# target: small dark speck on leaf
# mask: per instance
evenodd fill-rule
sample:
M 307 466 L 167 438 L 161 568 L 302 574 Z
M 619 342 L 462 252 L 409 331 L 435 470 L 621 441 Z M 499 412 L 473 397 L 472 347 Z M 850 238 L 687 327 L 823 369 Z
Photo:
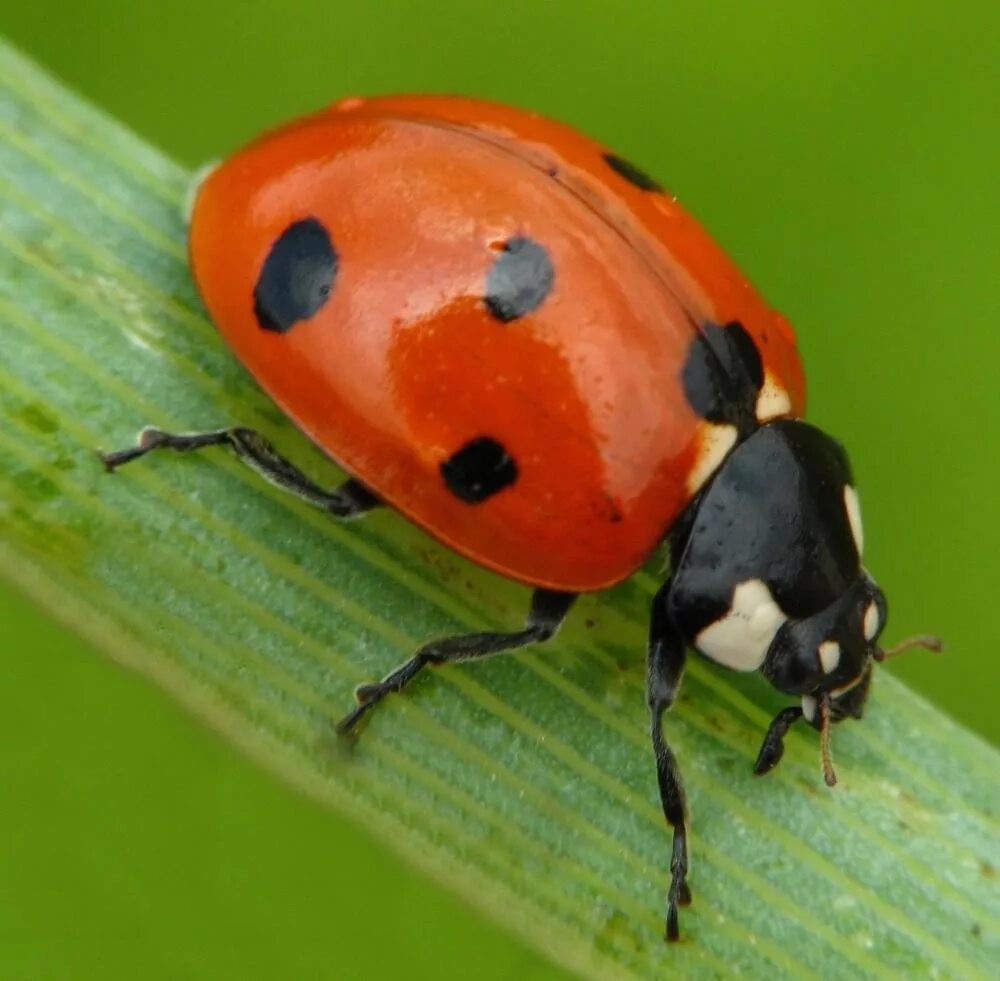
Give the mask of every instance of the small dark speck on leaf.
M 597 949 L 605 951 L 620 951 L 623 947 L 634 951 L 640 949 L 640 943 L 631 918 L 622 911 L 617 909 L 610 909 L 607 914 L 602 925 L 594 937 L 594 942 Z
M 971 935 L 977 939 L 981 937 L 982 931 L 981 925 L 977 923 L 973 923 L 970 929 Z
M 980 860 L 980 873 L 985 878 L 993 878 L 997 872 L 994 867 L 988 860 Z
M 42 409 L 34 405 L 28 405 L 13 415 L 36 432 L 51 434 L 59 429 L 59 423 Z

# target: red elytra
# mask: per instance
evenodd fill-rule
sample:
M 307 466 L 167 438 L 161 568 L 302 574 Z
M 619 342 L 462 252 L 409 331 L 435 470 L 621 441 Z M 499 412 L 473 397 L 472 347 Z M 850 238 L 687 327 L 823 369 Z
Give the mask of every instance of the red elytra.
M 457 552 L 504 575 L 531 585 L 570 592 L 597 590 L 623 580 L 647 559 L 711 470 L 713 427 L 689 407 L 680 378 L 686 355 L 702 324 L 739 321 L 757 345 L 765 372 L 761 418 L 804 412 L 804 379 L 790 327 L 757 293 L 698 223 L 641 171 L 565 125 L 513 108 L 464 98 L 408 96 L 345 101 L 263 136 L 212 171 L 196 196 L 190 234 L 191 264 L 209 314 L 241 361 L 295 424 L 337 463 L 382 499 Z M 292 325 L 262 325 L 259 295 L 262 272 L 281 238 L 292 227 L 325 231 L 335 272 L 328 288 Z M 457 452 L 485 441 L 504 478 L 495 493 L 464 498 L 442 477 Z M 490 303 L 491 288 L 509 303 Z M 518 254 L 503 270 L 497 261 Z

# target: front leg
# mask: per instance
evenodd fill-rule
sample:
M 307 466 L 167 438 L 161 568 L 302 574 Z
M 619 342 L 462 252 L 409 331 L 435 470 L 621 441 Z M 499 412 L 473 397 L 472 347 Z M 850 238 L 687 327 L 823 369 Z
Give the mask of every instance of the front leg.
M 776 715 L 769 727 L 763 742 L 754 766 L 754 773 L 761 776 L 773 769 L 782 758 L 784 751 L 784 738 L 791 726 L 803 717 L 803 709 L 798 706 L 793 706 L 784 709 Z
M 673 831 L 672 855 L 670 864 L 671 880 L 668 893 L 665 932 L 666 940 L 673 941 L 679 940 L 678 907 L 690 903 L 691 895 L 686 879 L 688 867 L 685 816 L 685 796 L 676 760 L 663 734 L 662 715 L 672 706 L 681 680 L 685 658 L 685 647 L 682 636 L 670 619 L 666 610 L 670 584 L 663 587 L 654 600 L 652 609 L 647 666 L 647 697 L 651 718 L 651 735 L 663 812 Z

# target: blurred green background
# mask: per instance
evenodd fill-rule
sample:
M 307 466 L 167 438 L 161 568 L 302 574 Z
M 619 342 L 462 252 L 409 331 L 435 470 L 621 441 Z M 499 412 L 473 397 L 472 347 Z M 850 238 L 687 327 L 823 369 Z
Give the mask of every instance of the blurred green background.
M 870 568 L 891 597 L 890 636 L 935 629 L 950 643 L 946 658 L 916 654 L 890 667 L 958 719 L 997 742 L 1000 726 L 994 702 L 1000 676 L 989 617 L 999 584 L 997 498 L 1000 429 L 997 278 L 1000 82 L 996 62 L 1000 7 L 994 0 L 896 5 L 738 2 L 704 3 L 509 0 L 502 4 L 423 0 L 173 3 L 97 0 L 79 5 L 39 0 L 0 13 L 0 31 L 74 87 L 179 160 L 195 165 L 224 153 L 269 124 L 348 94 L 407 90 L 462 91 L 529 106 L 595 134 L 664 180 L 722 241 L 761 290 L 796 323 L 810 381 L 811 418 L 848 444 L 863 496 Z M 402 867 L 357 829 L 303 801 L 249 765 L 144 683 L 102 660 L 11 592 L 3 590 L 0 725 L 0 975 L 13 978 L 126 977 L 182 977 L 460 977 L 474 964 L 481 978 L 558 977 L 534 954 Z

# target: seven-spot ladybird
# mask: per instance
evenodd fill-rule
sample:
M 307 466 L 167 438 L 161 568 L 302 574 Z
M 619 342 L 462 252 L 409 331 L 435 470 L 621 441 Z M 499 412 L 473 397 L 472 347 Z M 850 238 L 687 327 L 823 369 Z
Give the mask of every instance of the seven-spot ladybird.
M 665 934 L 678 938 L 677 906 L 689 903 L 684 798 L 677 765 L 662 730 L 662 716 L 675 700 L 687 648 L 736 671 L 757 671 L 799 702 L 774 718 L 754 767 L 761 774 L 778 764 L 787 728 L 802 717 L 821 733 L 825 780 L 835 782 L 828 752 L 830 723 L 861 715 L 875 662 L 890 654 L 876 644 L 888 616 L 884 596 L 861 564 L 862 524 L 851 469 L 840 444 L 803 421 L 804 379 L 791 327 L 763 301 L 705 231 L 646 172 L 574 130 L 528 112 L 460 97 L 350 98 L 268 134 L 214 169 L 197 192 L 190 227 L 191 268 L 212 319 L 247 368 L 301 430 L 351 475 L 332 492 L 318 487 L 253 431 L 238 427 L 186 435 L 146 428 L 135 447 L 103 456 L 109 470 L 159 447 L 181 451 L 224 444 L 265 477 L 338 518 L 352 518 L 380 504 L 391 506 L 464 557 L 535 588 L 524 629 L 433 640 L 381 681 L 357 689 L 358 706 L 338 724 L 345 733 L 389 693 L 399 691 L 425 666 L 492 655 L 552 638 L 579 592 L 602 589 L 628 577 L 666 539 L 672 571 L 653 602 L 648 650 L 648 693 L 652 739 L 664 815 L 674 830 Z

